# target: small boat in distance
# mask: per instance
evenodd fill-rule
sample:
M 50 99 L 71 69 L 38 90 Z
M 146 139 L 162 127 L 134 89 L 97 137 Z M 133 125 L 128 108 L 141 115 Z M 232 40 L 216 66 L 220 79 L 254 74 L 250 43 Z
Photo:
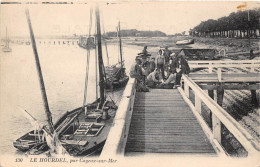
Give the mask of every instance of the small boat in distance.
M 92 49 L 96 48 L 95 37 L 91 37 L 83 36 L 82 35 L 79 37 L 79 41 L 78 45 L 81 47 L 85 49 Z
M 6 29 L 6 37 L 5 42 L 6 42 L 4 47 L 2 49 L 3 52 L 11 52 L 12 50 L 9 46 L 9 39 L 7 35 L 7 26 Z
M 186 40 L 177 41 L 176 44 L 177 45 L 185 45 L 194 44 L 194 39 L 188 39 Z

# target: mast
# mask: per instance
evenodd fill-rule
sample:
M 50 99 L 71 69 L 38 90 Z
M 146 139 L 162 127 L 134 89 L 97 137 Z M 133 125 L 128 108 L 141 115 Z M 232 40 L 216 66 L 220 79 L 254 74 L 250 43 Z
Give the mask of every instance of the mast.
M 28 25 L 29 26 L 31 42 L 32 42 L 32 46 L 34 54 L 36 66 L 38 74 L 38 77 L 40 85 L 42 98 L 44 105 L 45 112 L 48 124 L 51 131 L 52 133 L 54 130 L 54 129 L 52 121 L 52 117 L 51 112 L 50 112 L 46 94 L 44 82 L 41 69 L 40 63 L 36 46 L 36 44 L 33 31 L 32 29 L 31 22 L 30 18 L 29 11 L 27 8 L 25 12 L 26 13 Z
M 98 58 L 99 74 L 99 79 L 100 95 L 100 103 L 99 108 L 103 108 L 102 107 L 104 103 L 104 82 L 103 69 L 103 65 L 102 50 L 101 35 L 100 24 L 100 20 L 99 9 L 97 5 L 96 10 L 96 18 L 97 30 L 97 34 L 98 50 Z
M 87 111 L 87 107 L 84 106 L 87 105 L 87 93 L 88 87 L 87 89 L 88 85 L 88 81 L 89 71 L 89 65 L 90 53 L 90 49 L 91 48 L 87 47 L 87 59 L 86 70 L 85 83 L 84 98 L 83 102 L 83 106 L 85 109 L 85 114 Z M 91 36 L 91 32 L 92 22 L 92 7 L 90 10 L 90 22 L 89 31 L 89 35 L 88 40 Z
M 123 68 L 122 59 L 122 45 L 121 40 L 120 27 L 120 22 L 119 20 L 118 27 L 118 32 L 119 42 L 120 52 L 120 56 L 121 68 Z

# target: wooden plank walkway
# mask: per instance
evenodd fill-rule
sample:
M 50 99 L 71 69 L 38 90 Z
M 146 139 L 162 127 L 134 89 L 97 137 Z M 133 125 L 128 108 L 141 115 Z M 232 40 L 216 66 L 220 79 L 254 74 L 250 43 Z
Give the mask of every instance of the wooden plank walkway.
M 132 155 L 139 152 L 148 153 L 171 153 L 206 154 L 216 154 L 213 148 L 196 119 L 189 107 L 184 101 L 177 89 L 150 89 L 150 92 L 137 92 L 136 94 L 129 134 L 125 150 L 125 155 Z

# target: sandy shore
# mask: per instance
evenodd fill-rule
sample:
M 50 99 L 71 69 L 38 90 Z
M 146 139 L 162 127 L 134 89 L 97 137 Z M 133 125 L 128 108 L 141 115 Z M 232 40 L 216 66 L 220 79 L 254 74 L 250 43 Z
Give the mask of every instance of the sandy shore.
M 185 48 L 204 49 L 215 49 L 223 52 L 224 49 L 227 54 L 234 54 L 232 53 L 243 52 L 235 59 L 248 59 L 250 50 L 253 49 L 256 54 L 256 56 L 259 56 L 260 48 L 260 40 L 258 39 L 246 39 L 224 38 L 208 38 L 200 37 L 182 36 L 179 36 L 175 37 L 131 37 L 123 38 L 122 40 L 124 45 L 133 45 L 142 47 L 147 46 L 148 46 L 148 51 L 152 53 L 153 54 L 157 54 L 158 51 L 160 47 L 163 47 L 168 46 L 169 48 L 174 50 L 179 49 Z M 179 46 L 175 44 L 176 42 L 180 40 L 191 39 L 191 38 L 195 40 L 195 43 L 190 45 L 181 45 Z M 107 41 L 110 43 L 116 43 L 118 39 L 112 39 Z

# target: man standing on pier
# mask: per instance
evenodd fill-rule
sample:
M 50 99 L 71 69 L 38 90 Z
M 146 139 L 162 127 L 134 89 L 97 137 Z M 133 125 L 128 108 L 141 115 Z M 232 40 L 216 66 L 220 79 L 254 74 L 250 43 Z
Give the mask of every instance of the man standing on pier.
M 159 69 L 162 75 L 163 79 L 165 79 L 164 68 L 165 70 L 165 56 L 163 54 L 161 49 L 160 49 L 157 56 L 156 55 L 155 61 L 157 68 L 158 69 Z
M 169 50 L 168 51 L 168 46 L 166 46 L 164 51 L 165 61 L 165 71 L 167 72 L 167 76 L 169 76 L 168 71 L 170 70 L 168 69 L 169 67 L 170 56 L 172 52 Z
M 150 54 L 149 54 L 147 50 L 147 46 L 144 46 L 144 47 L 141 53 L 138 53 L 138 55 L 148 57 L 152 55 Z

